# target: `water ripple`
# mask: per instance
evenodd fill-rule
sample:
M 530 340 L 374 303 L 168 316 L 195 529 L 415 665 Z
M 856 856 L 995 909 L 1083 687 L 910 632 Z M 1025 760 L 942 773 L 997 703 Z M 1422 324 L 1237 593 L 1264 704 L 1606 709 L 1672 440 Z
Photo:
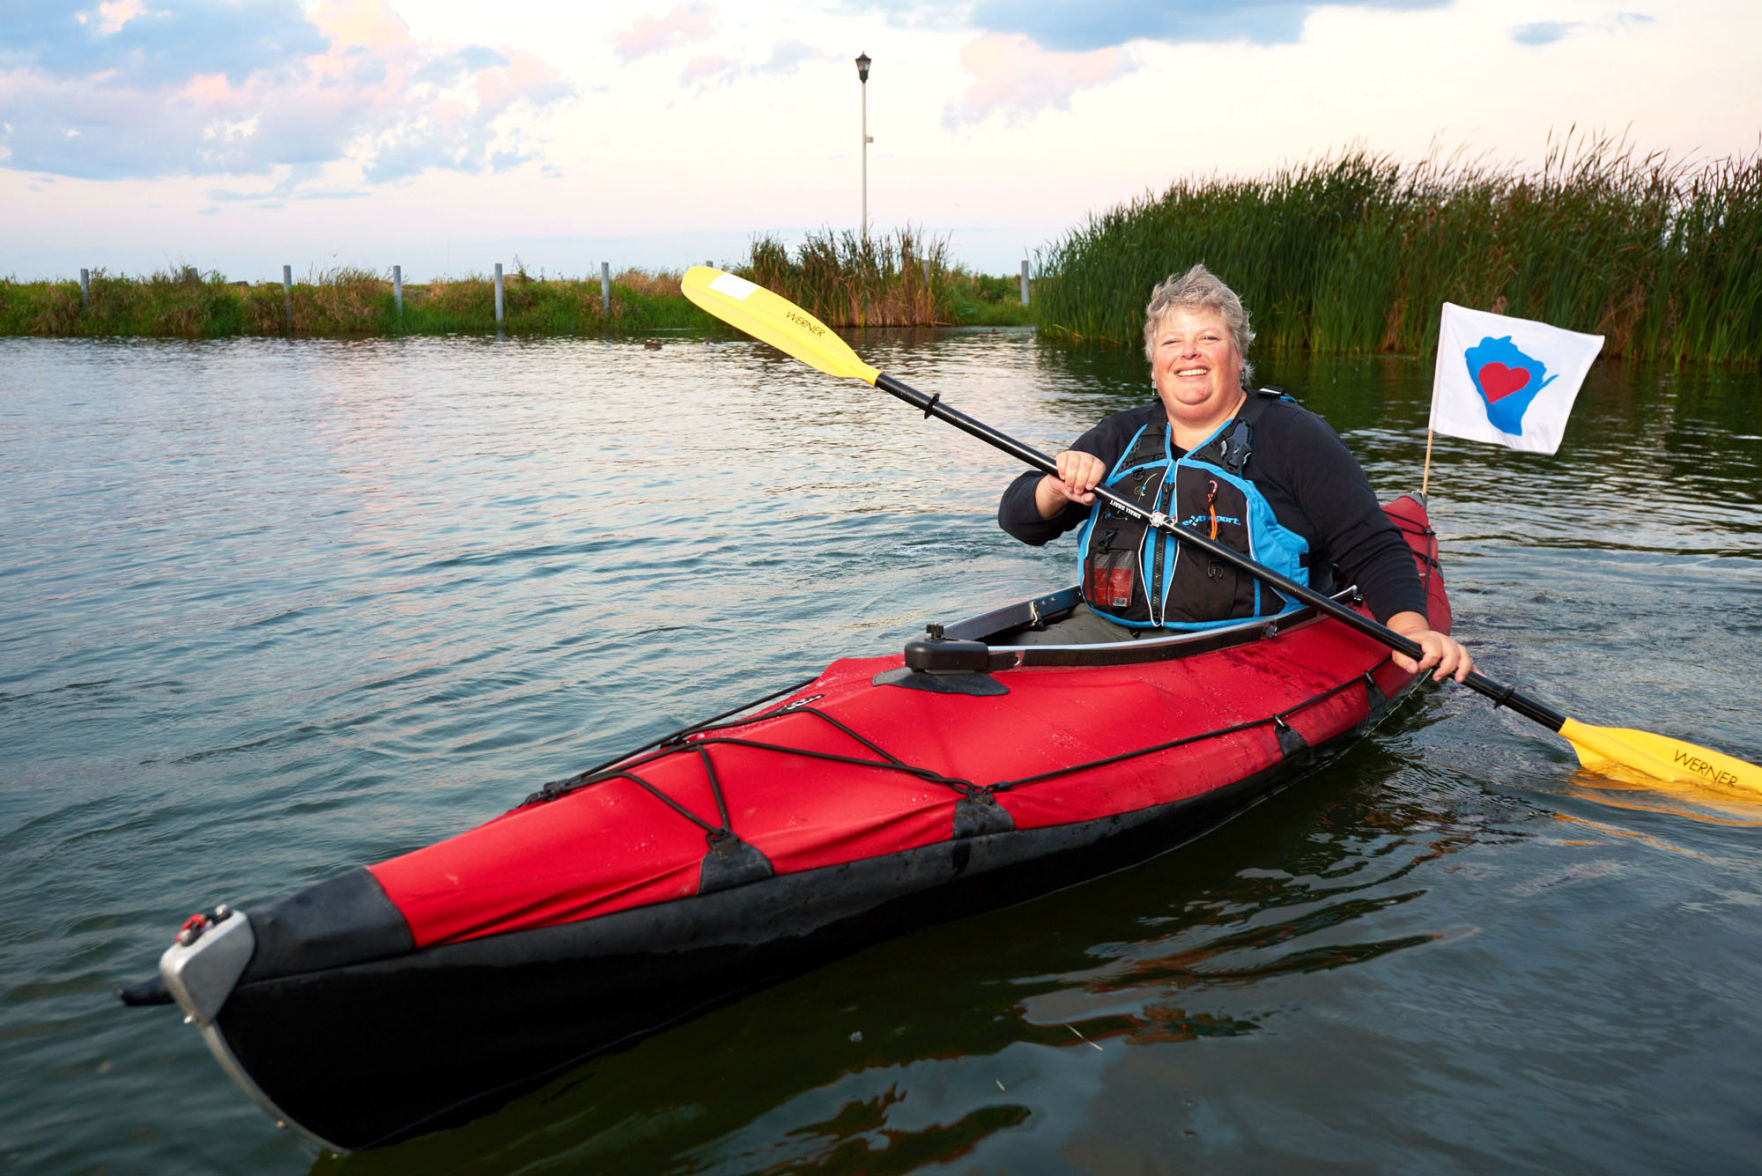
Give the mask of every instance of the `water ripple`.
M 310 1159 L 239 1095 L 176 1019 L 115 1008 L 105 986 L 144 974 L 185 914 L 219 899 L 248 904 L 486 820 L 545 781 L 809 675 L 832 657 L 895 649 L 928 621 L 953 619 L 1074 580 L 1072 553 L 1010 544 L 991 521 L 1011 460 L 854 382 L 831 381 L 757 344 L 679 339 L 658 352 L 600 339 L 110 342 L 0 340 L 0 474 L 8 486 L 0 542 L 0 1050 L 1 1166 L 33 1171 L 299 1171 Z M 1757 806 L 1592 778 L 1547 732 L 1462 690 L 1434 690 L 1323 772 L 1181 851 L 1032 903 L 883 944 L 595 1063 L 485 1121 L 388 1152 L 318 1165 L 364 1172 L 891 1170 L 964 1165 L 991 1170 L 1737 1170 L 1762 1147 L 1750 1099 L 1762 954 Z M 1750 377 L 1598 366 L 1585 385 L 1559 455 L 1542 457 L 1438 438 L 1430 492 L 1460 630 L 1490 673 L 1588 720 L 1658 729 L 1762 760 L 1762 683 L 1752 671 L 1762 627 L 1762 422 Z M 903 379 L 1050 452 L 1146 391 L 1142 360 L 1128 352 L 1064 350 L 1009 331 L 867 336 L 864 353 Z M 1426 440 L 1430 359 L 1264 357 L 1263 370 L 1333 422 L 1385 494 L 1417 488 Z M 189 1107 L 202 1106 L 201 1147 L 190 1145 Z

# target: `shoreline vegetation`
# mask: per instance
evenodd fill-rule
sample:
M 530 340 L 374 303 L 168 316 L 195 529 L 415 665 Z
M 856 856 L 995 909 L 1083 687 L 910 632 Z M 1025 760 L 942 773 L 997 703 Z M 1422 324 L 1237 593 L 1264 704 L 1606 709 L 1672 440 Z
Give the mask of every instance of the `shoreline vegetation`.
M 745 261 L 726 268 L 780 293 L 834 327 L 1032 325 L 1049 340 L 1137 347 L 1145 302 L 1154 283 L 1201 260 L 1243 296 L 1263 350 L 1428 355 L 1435 347 L 1443 301 L 1606 336 L 1603 358 L 1755 367 L 1762 362 L 1762 151 L 1691 166 L 1608 139 L 1567 136 L 1551 143 L 1539 173 L 1498 168 L 1457 155 L 1404 164 L 1358 147 L 1255 177 L 1186 180 L 1095 215 L 1041 252 L 1030 305 L 1022 304 L 1018 277 L 983 276 L 950 262 L 946 240 L 909 227 L 870 237 L 824 229 L 792 249 L 770 234 L 755 238 Z M 517 258 L 503 281 L 504 321 L 496 323 L 493 278 L 478 275 L 405 286 L 402 314 L 396 310 L 390 274 L 350 268 L 312 271 L 289 291 L 279 282 L 234 282 L 187 266 L 137 279 L 93 271 L 88 304 L 77 281 L 0 282 L 0 336 L 353 336 L 487 334 L 626 336 L 665 330 L 724 331 L 680 294 L 680 274 L 629 269 L 611 278 L 609 307 L 599 278 L 534 278 Z
M 780 294 L 834 327 L 895 327 L 937 325 L 992 326 L 1032 324 L 1032 305 L 1022 305 L 1019 278 L 978 275 L 949 262 L 946 240 L 904 228 L 889 235 L 866 239 L 851 231 L 810 236 L 792 255 L 784 243 L 768 235 L 753 242 L 749 263 L 740 274 Z
M 689 302 L 680 291 L 681 273 L 629 269 L 610 276 L 609 300 L 600 278 L 534 277 L 517 257 L 502 279 L 503 322 L 495 321 L 495 278 L 482 275 L 403 284 L 400 314 L 391 274 L 348 267 L 312 271 L 288 288 L 278 281 L 245 282 L 186 266 L 137 278 L 91 270 L 85 294 L 78 280 L 22 282 L 0 277 L 0 336 L 220 338 L 242 336 L 346 337 L 449 334 L 626 335 L 679 329 L 724 333 L 722 324 Z M 852 233 L 810 235 L 792 255 L 783 243 L 769 236 L 754 241 L 749 260 L 731 271 L 779 290 L 835 327 L 1028 325 L 1030 308 L 1021 304 L 1017 279 L 979 275 L 949 263 L 945 242 L 907 228 L 865 240 Z
M 1642 156 L 1611 138 L 1552 139 L 1540 173 L 1502 170 L 1456 156 L 1405 165 L 1358 148 L 1254 178 L 1184 181 L 1094 216 L 1043 252 L 1033 299 L 1042 334 L 1067 341 L 1138 345 L 1147 293 L 1161 279 L 1200 260 L 1239 293 L 1252 314 L 1258 349 L 1429 355 L 1436 347 L 1443 301 L 1605 336 L 1604 358 L 1753 367 L 1762 359 L 1762 152 L 1690 166 L 1657 153 Z

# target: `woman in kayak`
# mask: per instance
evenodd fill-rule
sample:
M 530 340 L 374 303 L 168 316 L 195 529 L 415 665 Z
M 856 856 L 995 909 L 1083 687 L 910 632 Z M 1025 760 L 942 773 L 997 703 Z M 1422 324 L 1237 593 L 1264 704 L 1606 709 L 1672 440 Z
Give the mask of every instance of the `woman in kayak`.
M 1078 528 L 1084 602 L 1059 639 L 1124 640 L 1151 630 L 1204 628 L 1254 616 L 1272 616 L 1297 606 L 1257 580 L 1170 539 L 1096 498 L 1098 485 L 1251 556 L 1289 578 L 1323 591 L 1354 583 L 1378 620 L 1422 646 L 1422 659 L 1392 654 L 1401 668 L 1462 681 L 1474 666 L 1462 644 L 1430 627 L 1424 610 L 1426 597 L 1409 548 L 1382 509 L 1362 470 L 1330 426 L 1276 391 L 1248 391 L 1253 369 L 1243 356 L 1254 335 L 1239 297 L 1200 264 L 1154 288 L 1143 334 L 1157 399 L 1105 419 L 1056 456 L 1057 476 L 1027 472 L 1010 484 L 999 507 L 999 522 L 1008 533 L 1035 546 Z

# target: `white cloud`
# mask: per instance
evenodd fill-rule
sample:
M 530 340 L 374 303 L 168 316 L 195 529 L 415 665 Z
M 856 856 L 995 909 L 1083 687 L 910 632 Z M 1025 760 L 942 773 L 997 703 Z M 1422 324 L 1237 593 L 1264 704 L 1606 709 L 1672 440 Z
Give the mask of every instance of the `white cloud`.
M 230 5 L 211 0 L 163 0 L 165 11 L 123 0 L 98 6 L 99 21 L 41 15 L 0 34 L 0 107 L 19 117 L 6 131 L 7 167 L 92 179 L 266 173 L 276 168 L 354 159 L 373 180 L 395 179 L 427 169 L 496 170 L 537 156 L 537 145 L 507 124 L 510 114 L 556 105 L 573 92 L 554 68 L 527 50 L 437 47 L 418 42 L 386 0 L 327 0 L 305 14 L 289 0 L 250 0 Z
M 1018 120 L 1047 109 L 1068 109 L 1074 93 L 1123 77 L 1137 67 L 1126 51 L 1117 47 L 1078 52 L 1045 51 L 1025 34 L 990 34 L 971 42 L 960 53 L 961 68 L 973 79 L 961 97 L 945 109 L 944 122 L 950 126 L 979 121 L 999 112 Z
M 680 82 L 701 87 L 731 84 L 741 79 L 769 75 L 793 75 L 805 62 L 831 60 L 833 55 L 814 49 L 801 41 L 789 40 L 776 43 L 766 59 L 749 65 L 721 54 L 706 54 L 692 58 L 680 72 Z
M 1112 2 L 1072 9 L 1106 45 L 979 23 L 970 1 L 907 9 L 823 0 L 782 8 L 755 0 L 715 0 L 712 33 L 624 62 L 615 39 L 642 19 L 677 13 L 680 0 L 561 6 L 536 0 L 394 0 L 303 9 L 303 0 L 151 0 L 105 39 L 97 0 L 71 0 L 91 17 L 80 27 L 62 6 L 0 1 L 0 154 L 0 260 L 22 274 L 93 263 L 152 269 L 169 249 L 246 277 L 341 253 L 353 263 L 439 273 L 476 272 L 515 253 L 564 272 L 737 257 L 754 232 L 854 227 L 861 216 L 858 82 L 850 59 L 864 50 L 877 62 L 867 87 L 868 211 L 874 222 L 950 233 L 956 258 L 1005 273 L 1028 251 L 1113 204 L 1187 176 L 1253 175 L 1357 141 L 1406 161 L 1424 156 L 1433 143 L 1527 166 L 1539 163 L 1550 133 L 1575 125 L 1627 133 L 1637 149 L 1707 158 L 1755 151 L 1762 120 L 1762 71 L 1755 70 L 1762 4 L 1723 0 L 1654 8 L 1650 22 L 1614 15 L 1632 0 L 1488 0 L 1413 8 L 1310 5 L 1296 39 L 1168 40 Z M 1514 45 L 1513 27 L 1548 20 L 1588 25 L 1550 45 Z M 51 149 L 68 174 L 119 177 L 54 183 L 22 161 L 28 147 L 37 163 Z
M 620 58 L 627 63 L 683 45 L 705 40 L 716 31 L 714 6 L 700 3 L 680 3 L 662 16 L 643 16 L 613 35 L 612 42 Z

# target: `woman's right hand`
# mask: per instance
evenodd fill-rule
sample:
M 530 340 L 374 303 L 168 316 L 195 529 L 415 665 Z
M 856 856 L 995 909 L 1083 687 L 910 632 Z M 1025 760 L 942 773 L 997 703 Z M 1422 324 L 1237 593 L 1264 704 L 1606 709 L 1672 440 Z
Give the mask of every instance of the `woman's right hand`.
M 1107 471 L 1107 466 L 1097 457 L 1078 450 L 1065 450 L 1056 455 L 1055 462 L 1058 474 L 1044 476 L 1036 488 L 1036 507 L 1043 519 L 1050 519 L 1072 502 L 1088 506 L 1095 501 L 1094 489 L 1101 482 Z

